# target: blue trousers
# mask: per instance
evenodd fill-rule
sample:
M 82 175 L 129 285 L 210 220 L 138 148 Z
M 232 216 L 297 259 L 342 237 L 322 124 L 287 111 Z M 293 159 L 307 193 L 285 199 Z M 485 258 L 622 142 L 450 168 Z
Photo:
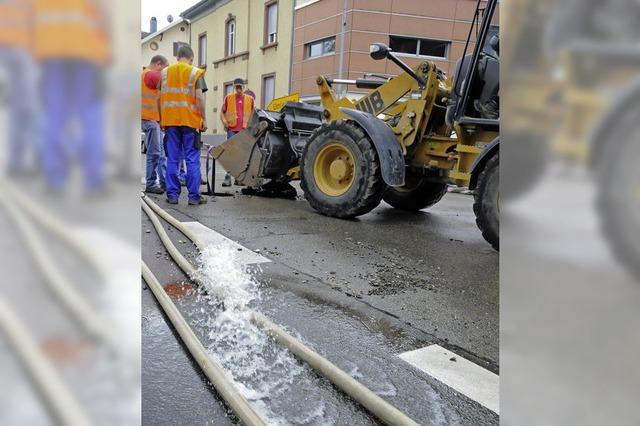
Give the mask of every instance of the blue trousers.
M 151 120 L 141 120 L 141 130 L 145 133 L 147 146 L 146 161 L 146 188 L 155 187 L 157 182 L 163 189 L 166 185 L 165 183 L 166 169 L 166 161 L 162 139 L 161 131 L 159 123 Z
M 4 69 L 10 78 L 6 87 L 8 102 L 7 136 L 9 149 L 8 162 L 9 172 L 25 170 L 26 166 L 27 155 L 33 154 L 36 161 L 39 161 L 39 142 L 42 133 L 39 128 L 40 116 L 37 104 L 38 100 L 36 95 L 37 77 L 34 64 L 29 53 L 24 49 L 4 46 L 0 46 L 0 70 Z
M 196 129 L 184 126 L 170 126 L 165 128 L 166 136 L 167 169 L 166 184 L 166 190 L 167 198 L 173 200 L 177 200 L 180 195 L 181 189 L 178 177 L 178 165 L 181 155 L 181 151 L 184 150 L 184 156 L 186 163 L 186 184 L 188 191 L 188 196 L 189 200 L 197 200 L 200 196 L 200 183 L 201 179 L 200 154 L 200 150 L 195 146 L 196 140 Z
M 78 155 L 83 171 L 86 190 L 99 190 L 104 184 L 105 141 L 103 117 L 103 103 L 101 88 L 101 71 L 98 66 L 89 62 L 65 59 L 46 60 L 42 65 L 44 118 L 42 148 L 42 165 L 49 186 L 60 189 L 65 186 L 68 178 L 70 165 L 69 156 L 73 153 Z M 78 119 L 81 130 L 80 141 L 72 141 L 68 126 L 74 117 Z

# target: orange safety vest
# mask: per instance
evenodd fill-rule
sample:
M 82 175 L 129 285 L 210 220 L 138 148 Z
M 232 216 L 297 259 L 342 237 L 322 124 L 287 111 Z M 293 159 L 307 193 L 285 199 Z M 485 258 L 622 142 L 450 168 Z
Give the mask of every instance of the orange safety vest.
M 158 101 L 160 97 L 160 91 L 157 89 L 150 89 L 144 82 L 145 75 L 151 70 L 146 69 L 142 72 L 141 79 L 141 119 L 159 122 L 160 120 L 160 112 L 158 106 Z
M 236 92 L 225 96 L 226 111 L 224 115 L 228 123 L 229 128 L 233 128 L 237 125 L 236 102 Z M 245 130 L 247 128 L 249 120 L 253 112 L 253 98 L 243 93 L 243 121 L 242 126 Z
M 5 0 L 0 2 L 0 46 L 4 46 L 24 48 L 29 48 L 30 39 L 30 15 L 31 11 L 29 2 L 24 0 Z
M 201 128 L 203 118 L 197 106 L 196 93 L 196 83 L 203 75 L 205 71 L 201 69 L 183 62 L 178 62 L 162 70 L 161 77 L 160 102 L 161 106 L 161 126 L 186 126 L 197 129 Z
M 95 0 L 35 0 L 34 7 L 34 38 L 33 43 L 34 55 L 38 60 L 51 59 L 74 59 L 85 60 L 98 65 L 103 65 L 107 62 L 108 54 L 108 45 L 107 34 L 105 26 L 106 18 L 97 5 Z

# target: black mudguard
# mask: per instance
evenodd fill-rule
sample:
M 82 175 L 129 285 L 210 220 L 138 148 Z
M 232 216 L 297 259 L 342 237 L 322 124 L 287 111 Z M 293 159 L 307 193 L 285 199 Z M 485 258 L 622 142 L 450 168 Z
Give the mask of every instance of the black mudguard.
M 355 121 L 367 134 L 372 141 L 379 157 L 382 177 L 385 183 L 390 186 L 403 186 L 405 182 L 405 165 L 403 151 L 401 146 L 390 127 L 372 114 L 354 109 L 346 108 L 340 108 L 341 111 Z
M 493 155 L 499 151 L 499 137 L 496 137 L 493 141 L 486 146 L 485 147 L 476 158 L 472 166 L 471 171 L 471 176 L 468 188 L 471 190 L 475 189 L 477 182 L 477 178 L 486 163 Z

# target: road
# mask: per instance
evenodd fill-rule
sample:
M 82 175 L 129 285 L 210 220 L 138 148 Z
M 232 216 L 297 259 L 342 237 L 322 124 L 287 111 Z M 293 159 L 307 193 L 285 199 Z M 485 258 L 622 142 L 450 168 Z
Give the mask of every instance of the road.
M 185 193 L 177 206 L 166 204 L 162 195 L 151 197 L 163 208 L 182 222 L 200 222 L 203 235 L 223 235 L 234 242 L 236 254 L 214 249 L 197 257 L 195 248 L 179 232 L 170 230 L 169 234 L 186 256 L 213 278 L 208 297 L 200 290 L 180 285 L 189 281 L 168 257 L 148 219 L 142 215 L 142 257 L 173 297 L 213 357 L 229 368 L 237 382 L 273 423 L 320 424 L 376 424 L 366 412 L 313 372 L 249 327 L 237 313 L 221 320 L 230 305 L 239 301 L 259 310 L 413 418 L 424 424 L 497 424 L 499 418 L 474 391 L 483 384 L 473 383 L 473 374 L 465 378 L 465 366 L 490 378 L 499 373 L 498 354 L 498 254 L 484 241 L 476 228 L 469 195 L 450 193 L 432 209 L 415 214 L 398 211 L 385 204 L 355 220 L 337 220 L 316 214 L 301 197 L 294 201 L 240 195 L 238 187 L 215 189 L 235 194 L 212 199 L 204 206 L 187 206 Z M 143 421 L 155 424 L 223 424 L 235 422 L 188 355 L 159 309 L 151 292 L 143 283 L 142 330 L 143 358 Z M 398 355 L 426 347 L 434 348 L 439 356 L 446 356 L 445 372 L 420 371 Z M 227 266 L 250 251 L 269 261 L 252 266 Z M 448 369 L 470 381 L 470 388 L 447 380 Z

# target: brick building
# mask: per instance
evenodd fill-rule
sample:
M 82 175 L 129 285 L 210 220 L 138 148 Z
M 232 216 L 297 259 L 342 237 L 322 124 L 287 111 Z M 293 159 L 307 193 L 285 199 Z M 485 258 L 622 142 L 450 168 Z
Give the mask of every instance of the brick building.
M 294 15 L 294 38 L 292 55 L 291 90 L 300 93 L 305 100 L 310 101 L 317 97 L 316 76 L 320 74 L 334 78 L 354 79 L 363 77 L 365 72 L 386 76 L 401 73 L 400 69 L 389 61 L 374 61 L 369 56 L 369 45 L 374 42 L 387 43 L 408 65 L 413 66 L 424 60 L 432 60 L 447 73 L 453 73 L 456 62 L 462 55 L 477 1 L 473 0 L 297 0 Z M 350 86 L 346 95 L 356 97 L 367 91 Z M 497 31 L 498 14 L 496 14 L 494 31 Z

